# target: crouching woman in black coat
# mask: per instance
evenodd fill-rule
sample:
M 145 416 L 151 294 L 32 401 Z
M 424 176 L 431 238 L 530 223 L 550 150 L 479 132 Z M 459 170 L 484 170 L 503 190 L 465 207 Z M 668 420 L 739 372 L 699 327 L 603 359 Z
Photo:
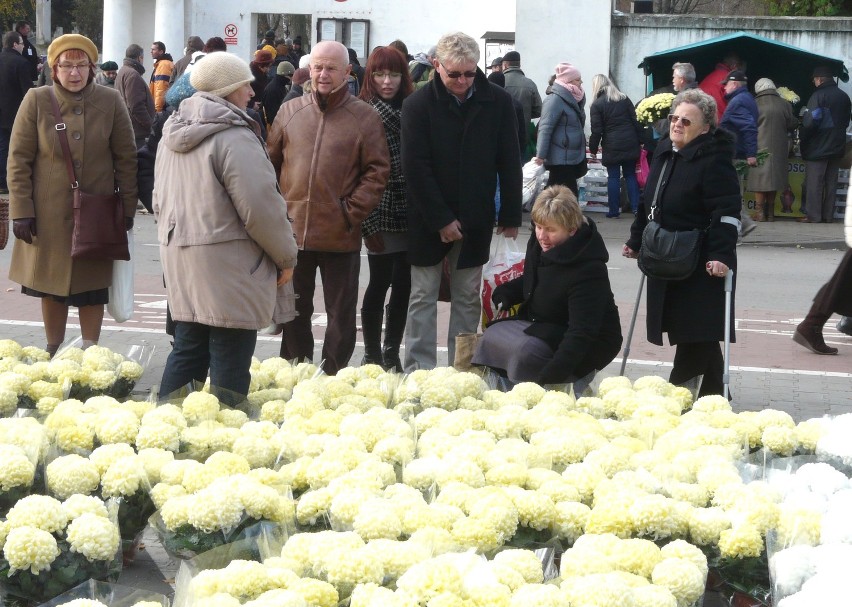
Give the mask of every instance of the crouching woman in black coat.
M 531 215 L 536 231 L 528 242 L 523 276 L 498 286 L 491 297 L 495 304 L 504 310 L 521 303 L 516 316 L 494 322 L 485 330 L 472 360 L 474 364 L 485 365 L 505 374 L 511 382 L 531 381 L 541 384 L 572 383 L 607 366 L 618 353 L 622 342 L 620 319 L 611 289 L 607 270 L 608 252 L 595 224 L 584 217 L 573 193 L 566 186 L 553 186 L 544 190 L 535 201 Z

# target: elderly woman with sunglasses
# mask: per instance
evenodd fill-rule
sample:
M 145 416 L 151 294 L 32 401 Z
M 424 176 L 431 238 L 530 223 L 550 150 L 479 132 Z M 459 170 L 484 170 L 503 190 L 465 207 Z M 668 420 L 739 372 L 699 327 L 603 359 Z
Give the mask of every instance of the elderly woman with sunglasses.
M 648 341 L 663 346 L 663 332 L 676 348 L 670 382 L 678 385 L 703 374 L 703 379 L 698 396 L 723 393 L 723 358 L 719 342 L 724 340 L 725 297 L 724 277 L 737 266 L 736 248 L 741 202 L 737 175 L 733 165 L 734 137 L 716 125 L 716 104 L 712 97 L 698 89 L 682 91 L 674 100 L 669 118 L 669 135 L 661 140 L 655 151 L 642 202 L 622 254 L 629 258 L 637 258 L 643 232 L 653 206 L 655 220 L 668 230 L 704 230 L 700 262 L 694 272 L 684 280 L 668 281 L 648 277 L 647 325 Z

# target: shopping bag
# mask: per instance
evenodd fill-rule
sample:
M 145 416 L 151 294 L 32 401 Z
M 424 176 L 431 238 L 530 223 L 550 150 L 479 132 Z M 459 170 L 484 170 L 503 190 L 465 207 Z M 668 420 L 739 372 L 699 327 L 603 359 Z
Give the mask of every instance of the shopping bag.
M 635 169 L 637 181 L 640 188 L 643 190 L 647 182 L 648 175 L 650 170 L 648 160 L 648 153 L 644 148 L 640 150 L 640 155 L 637 160 Z
M 524 253 L 520 251 L 515 240 L 504 237 L 498 237 L 494 253 L 483 269 L 482 303 L 483 307 L 483 326 L 495 319 L 498 311 L 492 302 L 492 295 L 495 288 L 499 285 L 510 281 L 523 275 L 524 267 Z
M 523 186 L 522 193 L 522 205 L 525 210 L 530 210 L 536 198 L 546 183 L 546 179 L 542 179 L 545 173 L 545 169 L 544 165 L 538 165 L 535 161 L 531 160 L 523 166 L 522 171 Z
M 109 302 L 107 308 L 108 312 L 116 322 L 123 323 L 132 318 L 134 299 L 134 252 L 133 233 L 131 229 L 127 232 L 128 246 L 131 258 L 127 261 L 118 260 L 113 262 L 112 284 L 109 288 Z

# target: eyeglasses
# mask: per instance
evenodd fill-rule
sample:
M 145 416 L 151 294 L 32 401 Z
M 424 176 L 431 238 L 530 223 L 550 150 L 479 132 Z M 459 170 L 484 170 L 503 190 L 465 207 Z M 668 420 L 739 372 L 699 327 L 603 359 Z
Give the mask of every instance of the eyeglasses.
M 449 71 L 443 63 L 439 63 L 444 69 L 447 77 L 451 79 L 459 79 L 463 76 L 468 79 L 473 79 L 476 75 L 476 70 L 468 71 L 460 72 L 462 71 Z
M 89 68 L 91 64 L 88 63 L 84 64 L 58 64 L 58 68 L 63 71 L 70 73 L 76 70 L 79 73 L 81 73 Z
M 376 79 L 380 81 L 386 78 L 392 79 L 392 80 L 401 78 L 402 74 L 398 72 L 388 72 L 381 71 L 377 72 L 373 72 L 372 76 Z
M 683 126 L 687 127 L 691 126 L 692 122 L 690 119 L 673 114 L 669 114 L 668 119 L 671 124 L 675 124 L 679 121 Z

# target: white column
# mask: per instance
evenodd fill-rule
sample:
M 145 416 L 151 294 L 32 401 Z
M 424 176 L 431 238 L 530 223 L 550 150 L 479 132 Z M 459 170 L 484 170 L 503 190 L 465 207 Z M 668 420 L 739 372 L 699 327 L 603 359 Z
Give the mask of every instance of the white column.
M 186 38 L 184 31 L 184 0 L 156 0 L 155 17 L 154 40 L 148 41 L 149 44 L 155 40 L 163 42 L 166 46 L 167 51 L 175 61 L 182 57 Z
M 133 13 L 131 0 L 104 0 L 103 38 L 102 61 L 111 60 L 117 62 L 120 68 L 124 57 L 125 50 L 133 39 Z

